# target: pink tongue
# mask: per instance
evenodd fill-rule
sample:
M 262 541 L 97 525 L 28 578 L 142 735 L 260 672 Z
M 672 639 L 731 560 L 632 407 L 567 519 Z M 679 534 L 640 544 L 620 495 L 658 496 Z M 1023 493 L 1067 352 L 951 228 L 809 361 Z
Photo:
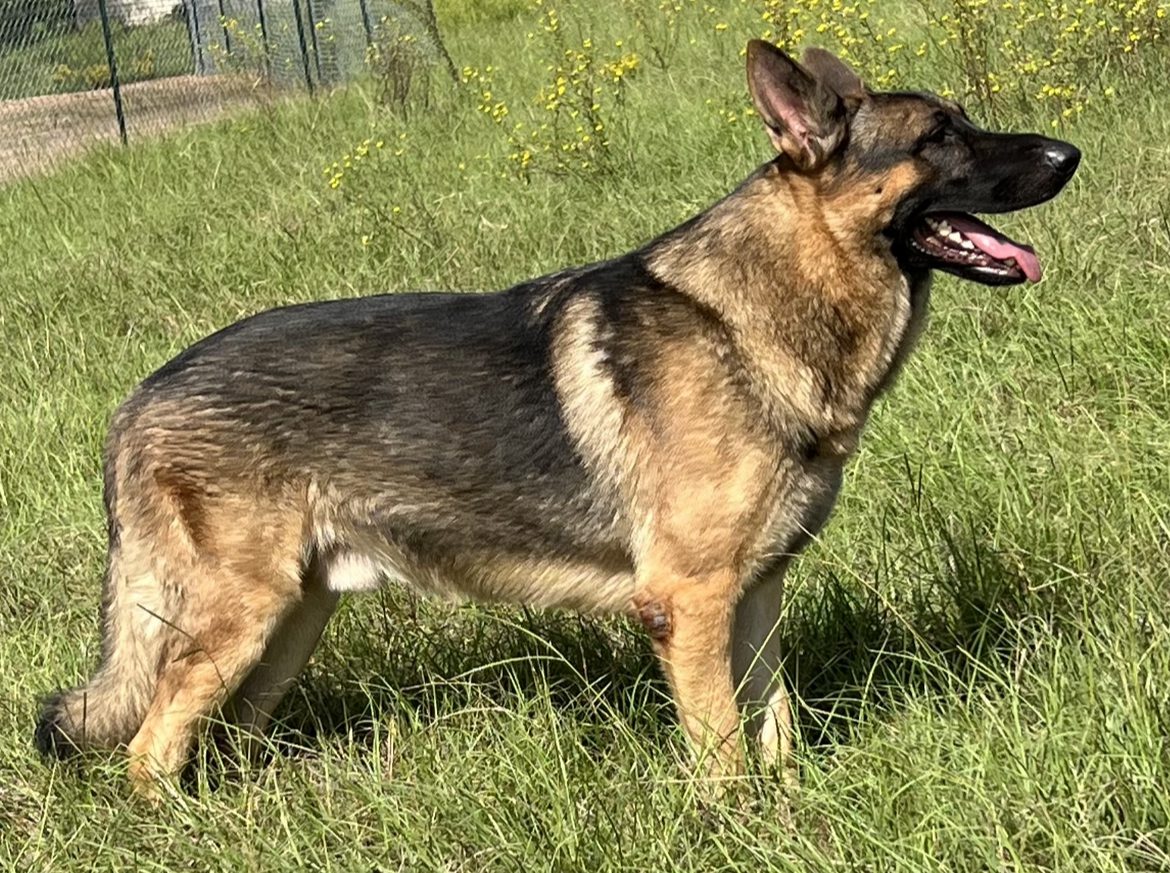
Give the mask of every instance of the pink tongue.
M 1034 283 L 1040 281 L 1042 274 L 1040 263 L 1032 247 L 1027 245 L 1014 242 L 980 222 L 957 215 L 949 215 L 944 218 L 950 225 L 982 251 L 994 258 L 1001 260 L 1012 258 L 1022 270 L 1029 281 Z

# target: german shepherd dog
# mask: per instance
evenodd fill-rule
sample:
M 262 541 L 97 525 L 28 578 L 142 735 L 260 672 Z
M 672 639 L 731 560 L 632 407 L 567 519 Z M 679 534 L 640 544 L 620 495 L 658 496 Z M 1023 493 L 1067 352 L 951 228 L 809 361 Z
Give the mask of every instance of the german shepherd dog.
M 105 454 L 104 487 L 109 539 L 102 662 L 88 685 L 48 699 L 35 733 L 44 753 L 127 747 L 132 784 L 150 796 L 159 777 L 182 768 L 202 721 L 217 711 L 257 738 L 309 657 L 342 593 L 369 591 L 392 579 L 429 594 L 631 615 L 648 631 L 705 779 L 741 773 L 746 733 L 761 757 L 791 777 L 792 724 L 776 633 L 785 569 L 826 521 L 874 400 L 893 381 L 924 323 L 933 269 L 994 286 L 1040 280 L 1038 256 L 969 214 L 1017 211 L 1055 197 L 1079 165 L 1078 149 L 1051 138 L 980 130 L 957 104 L 928 93 L 873 93 L 834 55 L 811 48 L 799 63 L 766 42 L 753 41 L 746 56 L 750 93 L 777 154 L 722 201 L 632 253 L 485 294 L 402 294 L 282 307 L 245 319 L 195 344 L 144 381 L 114 414 Z

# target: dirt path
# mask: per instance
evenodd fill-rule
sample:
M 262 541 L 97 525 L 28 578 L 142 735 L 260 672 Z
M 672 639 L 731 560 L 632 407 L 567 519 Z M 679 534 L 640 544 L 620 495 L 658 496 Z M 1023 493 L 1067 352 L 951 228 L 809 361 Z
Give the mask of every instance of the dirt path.
M 0 102 L 0 184 L 45 170 L 66 157 L 79 155 L 97 142 L 118 142 L 118 130 L 111 89 L 34 97 Z M 269 92 L 240 77 L 203 77 L 188 75 L 126 85 L 121 88 L 129 141 L 171 130 L 189 123 L 214 119 L 236 109 L 255 106 L 269 99 Z

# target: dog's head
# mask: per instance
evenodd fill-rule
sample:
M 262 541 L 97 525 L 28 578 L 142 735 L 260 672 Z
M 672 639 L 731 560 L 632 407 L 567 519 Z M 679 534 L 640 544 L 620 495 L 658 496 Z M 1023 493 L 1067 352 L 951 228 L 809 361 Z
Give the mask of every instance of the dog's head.
M 871 93 L 848 66 L 826 51 L 809 48 L 800 64 L 767 42 L 753 41 L 748 45 L 748 79 L 753 101 L 779 154 L 776 165 L 805 177 L 826 201 L 838 204 L 838 213 L 859 230 L 885 240 L 905 272 L 920 273 L 936 268 L 986 284 L 1001 285 L 1040 280 L 1040 263 L 1030 246 L 1014 242 L 968 213 L 1006 213 L 1039 204 L 1055 196 L 1071 178 L 1080 160 L 1079 150 L 1067 143 L 1037 135 L 988 132 L 973 124 L 959 105 L 930 93 Z

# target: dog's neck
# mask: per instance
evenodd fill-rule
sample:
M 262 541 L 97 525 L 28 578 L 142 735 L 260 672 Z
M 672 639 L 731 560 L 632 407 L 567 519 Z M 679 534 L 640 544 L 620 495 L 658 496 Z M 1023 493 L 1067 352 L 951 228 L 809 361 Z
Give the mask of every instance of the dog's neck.
M 913 336 L 925 306 L 925 295 L 915 295 L 879 229 L 883 204 L 874 202 L 882 192 L 870 192 L 870 198 L 828 194 L 814 179 L 770 165 L 761 169 L 730 195 L 703 214 L 650 244 L 642 253 L 651 272 L 663 282 L 709 307 L 725 321 L 749 370 L 781 417 L 796 415 L 820 434 L 860 428 L 876 394 L 888 384 L 906 352 L 906 341 Z

